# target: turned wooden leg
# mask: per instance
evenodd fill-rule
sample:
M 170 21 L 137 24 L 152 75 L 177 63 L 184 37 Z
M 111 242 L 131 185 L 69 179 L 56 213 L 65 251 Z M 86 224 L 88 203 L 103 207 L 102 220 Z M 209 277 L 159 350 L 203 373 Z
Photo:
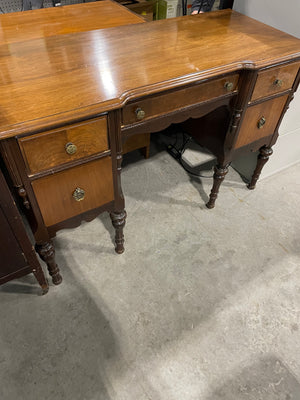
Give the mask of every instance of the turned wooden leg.
M 58 285 L 62 282 L 62 278 L 59 272 L 59 269 L 55 261 L 55 250 L 52 241 L 50 241 L 40 244 L 36 244 L 36 250 L 38 253 L 40 257 L 47 265 L 49 273 L 52 278 L 52 280 L 53 284 Z
M 115 247 L 115 251 L 119 254 L 123 253 L 124 251 L 124 240 L 123 229 L 125 225 L 126 218 L 126 214 L 127 215 L 125 210 L 124 210 L 120 212 L 114 212 L 110 213 L 110 215 L 112 222 L 113 226 L 115 229 L 115 242 L 116 246 Z
M 258 156 L 257 163 L 255 170 L 252 177 L 251 182 L 247 185 L 248 189 L 253 190 L 255 187 L 263 167 L 269 159 L 273 152 L 272 148 L 264 146 L 259 150 L 260 152 Z
M 43 293 L 44 294 L 46 294 L 48 292 L 49 288 L 49 286 L 46 278 L 45 277 L 44 273 L 40 265 L 35 265 L 33 270 L 32 271 L 34 275 L 42 289 Z
M 214 171 L 213 182 L 213 186 L 211 191 L 209 200 L 205 207 L 210 208 L 208 209 L 214 208 L 216 199 L 217 199 L 218 194 L 220 186 L 228 172 L 228 168 L 230 164 L 226 164 L 225 166 L 219 165 L 216 166 Z

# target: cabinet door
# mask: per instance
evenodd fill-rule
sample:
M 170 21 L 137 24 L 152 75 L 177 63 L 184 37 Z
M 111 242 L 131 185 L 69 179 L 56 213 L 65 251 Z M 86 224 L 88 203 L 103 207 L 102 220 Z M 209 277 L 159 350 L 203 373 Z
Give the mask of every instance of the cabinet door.
M 0 266 L 0 281 L 7 276 L 12 274 L 26 267 L 27 264 L 25 260 L 24 256 L 17 240 L 1 208 L 0 209 Z
M 38 261 L 34 250 L 28 237 L 21 217 L 3 176 L 0 169 L 0 285 L 12 279 L 20 277 L 29 273 L 33 272 L 43 290 L 43 293 L 47 293 L 48 289 L 48 285 L 41 267 Z

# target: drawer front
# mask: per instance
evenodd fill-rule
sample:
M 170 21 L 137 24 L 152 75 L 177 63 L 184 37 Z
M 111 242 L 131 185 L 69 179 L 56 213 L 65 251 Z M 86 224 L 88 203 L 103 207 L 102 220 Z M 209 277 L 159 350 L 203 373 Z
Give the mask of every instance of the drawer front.
M 252 96 L 251 101 L 252 101 L 274 94 L 290 89 L 292 86 L 296 77 L 300 64 L 299 62 L 284 66 L 272 68 L 264 71 L 259 72 L 257 80 Z
M 190 106 L 234 92 L 237 88 L 239 74 L 235 74 L 226 77 L 207 82 L 202 83 L 188 88 L 180 89 L 176 91 L 151 97 L 126 105 L 123 109 L 123 125 L 129 125 L 166 114 Z
M 32 186 L 37 200 L 46 226 L 50 226 L 87 211 L 96 208 L 113 200 L 114 196 L 112 170 L 111 157 L 109 156 L 60 172 L 38 179 L 32 182 Z M 85 192 L 76 191 L 77 188 Z M 80 200 L 83 195 L 84 197 Z
M 239 130 L 237 141 L 234 147 L 238 148 L 253 142 L 267 136 L 273 135 L 282 112 L 287 101 L 288 95 L 285 95 L 272 100 L 266 101 L 257 105 L 248 108 L 244 117 L 240 131 Z
M 29 173 L 32 174 L 45 170 L 50 169 L 56 166 L 85 157 L 108 150 L 107 127 L 107 121 L 106 116 L 91 121 L 66 127 L 59 129 L 37 134 L 19 139 L 19 144 L 25 160 Z

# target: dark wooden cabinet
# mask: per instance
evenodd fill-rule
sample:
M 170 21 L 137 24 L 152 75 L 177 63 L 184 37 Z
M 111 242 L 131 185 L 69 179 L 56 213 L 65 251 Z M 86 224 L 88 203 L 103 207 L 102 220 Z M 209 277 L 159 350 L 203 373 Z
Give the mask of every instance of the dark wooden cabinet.
M 20 214 L 18 210 L 1 171 L 0 172 L 0 260 L 0 285 L 8 281 L 30 273 L 34 274 L 44 293 L 48 292 L 48 284 L 46 280 L 42 269 L 40 265 L 33 247 L 28 237 Z

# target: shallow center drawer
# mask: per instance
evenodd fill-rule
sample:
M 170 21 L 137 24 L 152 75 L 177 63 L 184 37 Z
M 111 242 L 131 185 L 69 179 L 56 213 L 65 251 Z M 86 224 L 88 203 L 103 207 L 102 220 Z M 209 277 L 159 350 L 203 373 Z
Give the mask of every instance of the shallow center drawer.
M 234 92 L 237 88 L 239 74 L 234 74 L 229 76 L 206 82 L 197 84 L 193 86 L 176 90 L 168 93 L 150 97 L 136 101 L 127 105 L 123 108 L 123 125 L 127 125 L 142 121 L 176 111 L 217 97 Z
M 107 127 L 107 118 L 105 116 L 100 118 L 86 122 L 58 129 L 45 132 L 22 138 L 18 140 L 24 159 L 28 169 L 29 173 L 33 174 L 45 170 L 50 169 L 56 166 L 85 157 L 108 150 Z

